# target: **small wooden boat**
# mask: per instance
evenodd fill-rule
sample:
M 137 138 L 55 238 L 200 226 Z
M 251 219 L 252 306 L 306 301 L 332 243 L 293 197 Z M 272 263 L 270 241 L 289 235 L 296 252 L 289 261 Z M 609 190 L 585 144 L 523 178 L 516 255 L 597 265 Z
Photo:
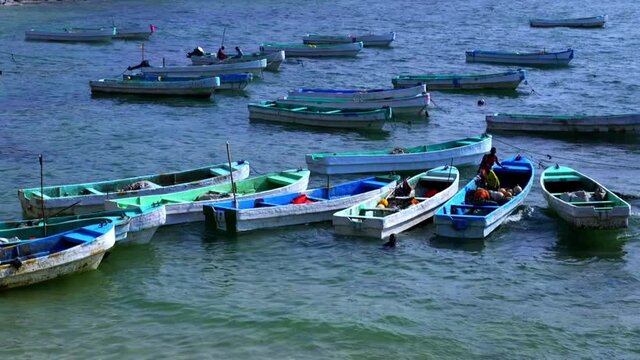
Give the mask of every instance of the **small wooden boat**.
M 187 55 L 191 60 L 193 65 L 202 65 L 223 64 L 245 62 L 265 59 L 267 61 L 267 65 L 264 71 L 278 71 L 280 66 L 285 60 L 285 51 L 275 51 L 275 52 L 267 54 L 256 53 L 245 55 L 240 58 L 232 57 L 222 60 L 218 60 L 215 53 L 201 52 L 205 55 L 199 55 L 190 53 Z
M 439 166 L 444 164 L 455 165 L 475 164 L 479 163 L 483 155 L 492 148 L 492 135 L 483 134 L 483 135 L 435 144 L 425 145 L 407 148 L 399 148 L 377 151 L 370 151 L 333 153 L 323 153 L 307 154 L 305 157 L 308 168 L 314 173 L 332 175 L 336 174 L 392 172 L 397 171 L 418 171 Z
M 561 27 L 584 28 L 595 28 L 604 27 L 607 20 L 607 14 L 598 16 L 579 18 L 554 19 L 550 19 L 534 18 L 529 20 L 531 27 Z
M 371 177 L 345 183 L 330 187 L 318 188 L 299 192 L 261 198 L 254 200 L 239 200 L 237 206 L 232 200 L 204 206 L 205 221 L 208 227 L 231 233 L 237 233 L 255 230 L 291 225 L 330 221 L 335 212 L 384 192 L 395 185 L 400 176 L 395 175 L 380 177 Z
M 341 44 L 319 45 L 291 44 L 265 43 L 260 45 L 260 53 L 265 54 L 281 51 L 285 51 L 287 57 L 355 57 L 362 50 L 363 46 L 362 42 L 354 42 L 356 43 Z
M 522 114 L 496 113 L 491 115 L 486 115 L 487 130 L 498 131 L 518 131 L 541 132 L 565 132 L 588 133 L 640 133 L 640 114 L 606 115 L 544 115 Z
M 555 52 L 548 52 L 544 50 L 536 52 L 498 51 L 491 51 L 475 50 L 466 52 L 466 62 L 478 62 L 489 63 L 510 64 L 526 66 L 566 66 L 574 57 L 574 50 L 569 49 L 565 51 Z
M 336 212 L 333 216 L 333 225 L 336 233 L 345 235 L 373 237 L 382 239 L 409 229 L 432 217 L 437 209 L 448 200 L 455 195 L 458 190 L 459 178 L 458 170 L 451 166 L 443 166 L 423 172 L 408 179 L 407 183 L 412 187 L 412 195 L 397 196 L 394 188 L 344 210 Z
M 216 88 L 220 88 L 220 77 L 187 78 L 164 76 L 148 75 L 124 75 L 122 79 L 103 79 L 90 81 L 91 93 L 129 94 L 162 96 L 179 96 L 202 97 L 210 97 Z
M 42 202 L 44 198 L 45 217 L 91 213 L 104 210 L 104 200 L 109 199 L 116 199 L 137 196 L 168 193 L 193 189 L 224 183 L 230 181 L 230 171 L 232 171 L 234 180 L 245 179 L 249 174 L 249 163 L 245 161 L 232 162 L 232 170 L 227 163 L 212 165 L 196 169 L 170 173 L 142 176 L 90 183 L 52 186 L 44 187 L 42 195 L 40 188 L 18 189 L 18 197 L 22 206 L 24 217 L 29 218 L 37 218 L 42 217 Z
M 500 181 L 500 187 L 512 189 L 517 186 L 521 188 L 521 192 L 514 191 L 512 198 L 506 202 L 501 204 L 494 202 L 477 203 L 473 201 L 473 194 L 477 187 L 475 179 L 471 181 L 452 198 L 436 211 L 433 222 L 436 226 L 436 234 L 443 237 L 467 239 L 481 239 L 486 237 L 511 215 L 525 199 L 533 185 L 534 175 L 534 167 L 530 160 L 518 155 L 501 162 L 503 167 L 494 165 L 493 170 Z
M 204 221 L 203 205 L 232 200 L 232 183 L 226 183 L 197 189 L 166 194 L 133 197 L 116 200 L 109 200 L 105 202 L 105 209 L 126 209 L 132 207 L 146 206 L 158 203 L 165 205 L 167 215 L 165 225 L 169 225 L 200 221 Z M 238 181 L 234 181 L 237 199 L 254 199 L 274 195 L 302 191 L 307 188 L 310 171 L 301 169 L 277 172 Z
M 69 28 L 56 31 L 47 31 L 31 29 L 25 32 L 25 40 L 36 41 L 47 41 L 70 42 L 111 42 L 113 37 L 116 33 L 116 27 L 110 27 L 108 28 L 93 29 L 73 28 Z
M 0 289 L 5 289 L 29 285 L 48 280 L 61 276 L 84 271 L 96 269 L 99 265 L 105 253 L 115 245 L 114 225 L 110 223 L 86 226 L 78 229 L 34 240 L 0 248 Z
M 155 31 L 155 26 L 151 24 L 148 28 L 141 26 L 123 26 L 125 27 L 117 26 L 116 28 L 116 32 L 113 37 L 114 39 L 135 40 L 148 40 Z
M 544 170 L 540 178 L 540 184 L 545 198 L 550 208 L 554 210 L 561 218 L 573 226 L 581 228 L 610 229 L 627 227 L 631 206 L 605 187 L 589 177 L 569 167 L 555 165 Z
M 182 77 L 215 76 L 223 74 L 251 73 L 255 76 L 262 77 L 262 72 L 267 66 L 266 59 L 252 61 L 235 63 L 229 63 L 210 65 L 175 66 L 155 67 L 141 67 L 140 70 L 143 74 L 147 74 L 163 76 Z
M 427 109 L 431 103 L 431 97 L 429 93 L 425 93 L 416 96 L 399 98 L 382 99 L 362 100 L 351 98 L 322 98 L 286 97 L 276 100 L 278 104 L 293 106 L 310 106 L 322 109 L 331 109 L 354 110 L 364 111 L 387 108 L 392 108 L 394 116 L 419 116 L 428 115 Z
M 240 91 L 245 89 L 253 80 L 253 74 L 249 73 L 244 73 L 242 74 L 227 74 L 219 75 L 220 81 L 220 85 L 215 90 L 231 90 Z
M 349 43 L 358 42 L 363 42 L 363 46 L 367 47 L 380 46 L 384 47 L 390 45 L 395 39 L 397 33 L 394 32 L 383 34 L 375 34 L 371 33 L 367 34 L 345 35 L 331 35 L 309 34 L 303 36 L 303 43 L 312 45 L 329 44 Z
M 321 89 L 301 88 L 294 90 L 288 92 L 287 98 L 313 98 L 344 99 L 348 99 L 352 101 L 363 101 L 389 99 L 400 98 L 414 97 L 427 94 L 427 90 L 425 84 L 416 84 L 416 86 L 408 87 L 400 89 Z
M 469 90 L 498 89 L 511 90 L 516 89 L 521 82 L 526 79 L 526 71 L 519 69 L 517 70 L 498 73 L 478 74 L 436 74 L 414 75 L 403 75 L 393 78 L 392 81 L 394 88 L 407 88 L 422 84 L 426 85 L 428 90 Z
M 273 101 L 264 101 L 260 103 L 252 103 L 248 105 L 250 120 L 266 121 L 305 125 L 318 127 L 341 128 L 368 130 L 380 130 L 384 126 L 385 122 L 390 121 L 392 117 L 392 110 L 389 108 L 365 111 L 345 109 L 329 109 L 291 104 L 285 104 Z
M 38 238 L 71 230 L 81 227 L 106 221 L 114 223 L 116 241 L 117 245 L 128 244 L 145 244 L 149 242 L 158 228 L 166 222 L 166 211 L 164 206 L 154 205 L 123 210 L 104 211 L 88 214 L 51 217 L 46 219 L 46 231 L 45 222 L 41 219 L 22 220 L 9 222 L 0 222 L 0 239 L 14 239 L 18 241 L 25 241 L 29 239 Z M 1 240 L 0 246 L 4 246 Z

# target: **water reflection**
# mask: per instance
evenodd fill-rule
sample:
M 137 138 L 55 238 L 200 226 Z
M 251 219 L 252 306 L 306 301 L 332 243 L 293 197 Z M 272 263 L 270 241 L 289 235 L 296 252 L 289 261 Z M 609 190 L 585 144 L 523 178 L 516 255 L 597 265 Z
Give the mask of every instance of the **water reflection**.
M 442 249 L 456 250 L 460 250 L 468 252 L 481 252 L 485 247 L 485 243 L 484 239 L 456 239 L 438 236 L 439 235 L 433 235 L 429 240 L 429 245 L 435 248 Z
M 268 131 L 267 127 L 271 129 L 276 128 L 297 133 L 318 133 L 342 135 L 351 133 L 352 134 L 359 134 L 360 139 L 356 138 L 353 140 L 384 140 L 389 138 L 391 132 L 384 130 L 368 130 L 342 129 L 331 128 L 311 127 L 303 125 L 294 124 L 276 123 L 251 119 L 250 126 L 255 131 Z
M 603 259 L 620 260 L 626 253 L 623 248 L 626 239 L 625 230 L 595 230 L 579 229 L 571 226 L 565 223 L 560 223 L 557 227 L 557 233 L 558 239 L 554 247 L 554 251 L 561 257 L 571 257 L 577 259 L 599 258 Z
M 211 107 L 216 106 L 215 97 L 204 98 L 172 97 L 166 97 L 150 96 L 131 94 L 112 94 L 92 93 L 90 97 L 94 100 L 105 101 L 110 101 L 112 105 L 138 105 L 142 104 L 151 105 L 162 105 L 172 107 Z

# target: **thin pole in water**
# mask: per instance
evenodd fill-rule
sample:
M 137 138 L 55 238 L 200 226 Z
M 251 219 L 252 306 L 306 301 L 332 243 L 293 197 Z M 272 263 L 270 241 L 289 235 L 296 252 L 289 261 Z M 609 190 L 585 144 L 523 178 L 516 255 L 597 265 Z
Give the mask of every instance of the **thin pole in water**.
M 44 235 L 46 238 L 47 234 L 47 225 L 45 213 L 44 197 L 43 184 L 43 158 L 42 154 L 39 154 L 40 174 L 40 185 L 41 205 L 41 209 L 44 227 Z
M 222 40 L 221 41 L 221 45 L 220 47 L 224 46 L 224 43 L 226 31 L 226 25 L 223 30 Z
M 233 169 L 231 159 L 229 142 L 227 140 L 226 145 L 226 147 L 230 172 L 230 178 L 232 186 L 232 191 L 234 203 L 234 207 L 238 209 L 238 204 L 236 196 L 236 186 L 233 177 Z
M 144 41 L 141 45 L 141 56 L 143 62 L 144 60 Z

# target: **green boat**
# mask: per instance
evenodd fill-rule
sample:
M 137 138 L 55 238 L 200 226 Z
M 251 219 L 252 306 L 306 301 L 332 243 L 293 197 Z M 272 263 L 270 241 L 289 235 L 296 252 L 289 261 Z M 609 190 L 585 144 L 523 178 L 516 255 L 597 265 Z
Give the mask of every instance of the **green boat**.
M 105 223 L 110 223 L 114 225 L 116 241 L 121 241 L 127 237 L 130 225 L 130 218 L 126 216 L 105 216 L 80 219 L 69 219 L 57 221 L 53 218 L 51 223 L 47 222 L 46 228 L 40 219 L 0 223 L 0 247 L 8 246 L 61 233 L 78 229 L 87 226 Z
M 219 164 L 183 171 L 118 179 L 114 180 L 68 185 L 47 186 L 42 189 L 38 188 L 18 189 L 18 195 L 25 218 L 33 218 L 83 214 L 104 211 L 104 200 L 146 195 L 171 193 L 218 184 L 230 181 L 230 173 L 233 172 L 233 179 L 238 180 L 248 177 L 249 173 L 249 163 L 245 161 L 232 162 L 232 171 L 227 163 Z
M 110 200 L 105 202 L 105 209 L 124 209 L 157 204 L 165 205 L 166 211 L 166 225 L 204 221 L 203 205 L 233 199 L 232 184 L 227 183 L 191 190 L 167 194 L 152 195 Z M 306 190 L 309 181 L 310 171 L 303 169 L 297 169 L 271 173 L 234 182 L 237 199 L 250 199 Z
M 394 88 L 405 88 L 423 84 L 427 86 L 427 90 L 502 90 L 514 90 L 526 77 L 526 71 L 521 69 L 498 73 L 472 74 L 434 74 L 412 75 L 401 75 L 392 79 Z

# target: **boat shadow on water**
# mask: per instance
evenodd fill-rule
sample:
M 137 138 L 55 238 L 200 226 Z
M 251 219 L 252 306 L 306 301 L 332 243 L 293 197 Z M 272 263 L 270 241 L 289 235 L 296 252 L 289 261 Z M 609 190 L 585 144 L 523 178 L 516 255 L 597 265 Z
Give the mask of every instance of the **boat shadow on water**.
M 483 251 L 485 247 L 485 239 L 457 239 L 439 236 L 434 234 L 427 240 L 430 246 L 437 249 L 458 250 L 462 251 L 475 253 Z
M 594 258 L 614 260 L 619 260 L 627 253 L 623 249 L 627 239 L 631 237 L 626 229 L 616 230 L 595 230 L 579 229 L 572 227 L 567 224 L 562 223 L 558 225 L 557 232 L 558 240 L 554 246 L 554 250 L 559 257 L 569 257 L 577 259 L 587 259 Z
M 90 95 L 93 100 L 106 101 L 110 101 L 115 105 L 120 105 L 129 104 L 136 105 L 140 104 L 157 105 L 163 105 L 171 107 L 211 107 L 216 106 L 215 96 L 207 97 L 186 97 L 154 96 L 130 94 L 106 94 L 94 93 Z
M 385 130 L 367 130 L 349 129 L 331 128 L 313 127 L 304 125 L 281 123 L 272 123 L 274 122 L 251 119 L 250 122 L 250 127 L 262 131 L 277 128 L 291 132 L 302 133 L 319 133 L 339 135 L 353 133 L 360 135 L 361 138 L 367 140 L 384 140 L 389 138 L 391 133 Z

